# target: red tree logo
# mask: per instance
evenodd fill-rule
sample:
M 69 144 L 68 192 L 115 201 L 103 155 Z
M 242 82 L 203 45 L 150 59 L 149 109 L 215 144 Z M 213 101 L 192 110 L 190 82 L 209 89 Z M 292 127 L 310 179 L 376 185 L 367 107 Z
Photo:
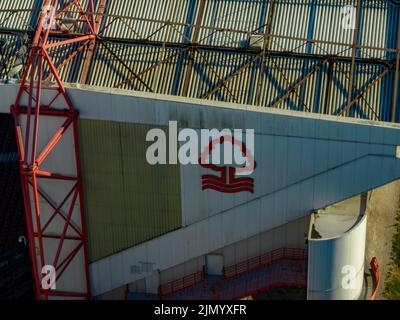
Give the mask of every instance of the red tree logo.
M 251 174 L 257 166 L 251 153 L 243 142 L 235 139 L 231 136 L 225 135 L 210 142 L 209 146 L 205 148 L 200 157 L 199 162 L 202 167 L 219 173 L 219 176 L 211 175 L 202 175 L 202 189 L 203 191 L 208 189 L 223 193 L 231 193 L 229 194 L 245 192 L 254 193 L 254 179 L 246 177 L 237 178 L 236 175 L 242 175 Z M 245 167 L 223 166 L 219 166 L 212 164 L 207 164 L 207 158 L 218 143 L 222 146 L 225 142 L 230 143 L 234 146 L 233 147 L 237 146 L 241 149 L 242 153 L 247 159 Z

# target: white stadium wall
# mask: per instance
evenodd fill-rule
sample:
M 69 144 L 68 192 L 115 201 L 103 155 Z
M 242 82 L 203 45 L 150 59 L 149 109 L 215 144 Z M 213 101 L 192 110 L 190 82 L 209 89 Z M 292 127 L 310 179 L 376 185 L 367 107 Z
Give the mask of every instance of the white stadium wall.
M 222 257 L 222 262 L 224 267 L 228 267 L 245 261 L 280 248 L 298 248 L 307 249 L 306 239 L 311 217 L 307 216 L 302 218 L 268 231 L 259 234 L 255 236 L 233 244 L 215 251 L 210 254 Z M 203 270 L 203 266 L 207 266 L 207 260 L 206 256 L 201 256 L 163 271 L 156 278 L 144 279 L 139 280 L 133 283 L 129 284 L 129 291 L 136 293 L 158 293 L 158 286 L 180 279 L 184 276 L 191 275 Z M 96 297 L 101 300 L 107 300 L 114 299 L 119 300 L 124 298 L 126 286 L 124 286 Z M 157 279 L 155 286 L 152 282 Z
M 272 251 L 276 249 L 285 248 L 307 248 L 306 241 L 307 232 L 309 225 L 309 216 L 307 216 L 289 223 L 256 235 L 252 237 L 225 247 L 211 253 L 223 256 L 223 266 L 228 267 Z M 164 271 L 160 275 L 160 282 L 163 284 L 179 279 L 184 275 L 190 275 L 202 270 L 202 268 L 205 264 L 205 258 L 201 257 Z
M 208 172 L 197 165 L 181 166 L 181 188 L 182 228 L 148 241 L 90 264 L 92 295 L 99 295 L 202 256 L 306 216 L 313 210 L 319 209 L 390 182 L 400 177 L 400 162 L 396 157 L 397 147 L 400 143 L 400 125 L 389 124 L 303 113 L 196 100 L 133 92 L 117 92 L 109 90 L 97 90 L 86 88 L 70 88 L 69 92 L 81 118 L 86 119 L 168 126 L 169 121 L 176 120 L 180 129 L 224 128 L 255 129 L 255 160 L 258 166 L 251 177 L 255 180 L 255 194 L 245 193 L 232 195 L 201 190 L 201 175 Z M 18 88 L 12 85 L 0 86 L 0 112 L 8 113 Z M 153 271 L 131 274 L 131 267 L 145 262 L 153 266 Z

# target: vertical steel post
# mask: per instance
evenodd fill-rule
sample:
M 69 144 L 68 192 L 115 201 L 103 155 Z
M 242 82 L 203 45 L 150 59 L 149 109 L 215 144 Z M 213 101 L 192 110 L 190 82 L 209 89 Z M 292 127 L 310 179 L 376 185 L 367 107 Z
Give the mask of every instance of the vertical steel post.
M 259 107 L 261 100 L 261 90 L 264 76 L 266 59 L 267 54 L 269 51 L 269 44 L 272 31 L 273 22 L 276 3 L 276 0 L 272 0 L 270 3 L 267 23 L 266 28 L 264 32 L 263 43 L 263 49 L 262 47 L 260 66 L 258 81 L 257 86 L 255 105 Z
M 329 108 L 329 99 L 330 99 L 332 83 L 333 79 L 334 63 L 335 63 L 333 59 L 330 59 L 328 64 L 328 68 L 326 76 L 326 87 L 324 103 L 323 110 L 322 114 L 328 114 Z
M 96 39 L 92 39 L 94 40 L 91 40 L 88 46 L 87 56 L 85 58 L 82 74 L 80 81 L 81 84 L 86 84 L 88 78 L 90 67 L 92 63 L 95 48 L 96 44 Z M 95 31 L 98 33 L 103 17 L 105 8 L 106 0 L 101 0 L 99 6 L 96 17 L 94 17 L 94 11 L 92 14 L 92 19 L 94 26 Z M 95 11 L 94 7 L 94 4 L 91 4 L 91 10 Z
M 354 83 L 354 78 L 356 57 L 356 53 L 358 48 L 358 44 L 360 21 L 360 17 L 362 2 L 362 0 L 357 0 L 356 19 L 355 24 L 355 28 L 353 36 L 352 51 L 352 58 L 350 74 L 350 78 L 348 90 L 348 101 L 346 111 L 346 116 L 348 116 L 350 112 L 351 107 L 351 103 L 353 99 Z
M 189 96 L 188 95 L 189 86 L 191 79 L 194 60 L 194 50 L 195 49 L 191 48 L 188 52 L 188 57 L 189 59 L 185 76 L 183 84 L 183 88 L 182 95 L 185 97 Z M 200 0 L 198 15 L 195 26 L 192 40 L 192 44 L 198 45 L 200 33 L 201 25 L 201 24 L 203 20 L 205 9 L 206 0 Z
M 399 79 L 400 59 L 400 17 L 398 20 L 397 40 L 396 63 L 395 75 L 394 82 L 393 103 L 392 101 L 392 122 L 396 122 L 397 110 L 397 103 L 398 91 Z

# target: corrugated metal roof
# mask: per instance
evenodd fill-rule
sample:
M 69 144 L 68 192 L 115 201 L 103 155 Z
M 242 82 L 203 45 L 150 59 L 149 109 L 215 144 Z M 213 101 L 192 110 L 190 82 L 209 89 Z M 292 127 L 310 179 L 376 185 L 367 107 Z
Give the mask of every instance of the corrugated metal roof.
M 357 0 L 338 0 L 334 1 L 318 0 L 276 0 L 270 45 L 273 54 L 265 60 L 265 65 L 262 69 L 257 49 L 249 50 L 248 42 L 251 35 L 263 33 L 268 21 L 272 0 L 137 0 L 111 0 L 106 8 L 102 26 L 104 40 L 94 48 L 94 53 L 86 83 L 92 85 L 176 95 L 186 95 L 185 88 L 187 82 L 187 96 L 241 103 L 333 114 L 338 114 L 347 101 L 350 78 L 350 60 L 353 32 L 341 29 L 343 16 L 342 7 L 346 5 L 356 5 Z M 394 60 L 394 54 L 380 49 L 396 47 L 397 22 L 400 10 L 397 2 L 381 0 L 364 0 L 362 9 L 360 45 L 373 47 L 357 50 L 357 57 L 370 60 L 357 63 L 355 80 L 356 94 L 382 73 L 386 63 Z M 394 77 L 392 70 L 381 81 L 377 81 L 362 97 L 352 111 L 353 116 L 386 121 L 391 120 L 391 105 Z M 14 28 L 25 31 L 24 27 L 34 20 L 42 0 L 3 2 L 0 6 L 0 28 Z M 54 56 L 63 80 L 67 82 L 80 82 L 87 49 L 80 50 L 66 65 L 61 62 L 75 53 L 79 46 L 75 45 L 58 49 Z M 187 45 L 195 40 L 196 24 L 201 17 L 198 32 L 198 44 L 208 47 L 189 50 Z M 23 10 L 24 23 L 15 13 L 1 10 L 37 8 L 31 16 Z M 328 64 L 318 67 L 322 60 L 312 55 L 342 57 L 342 61 L 333 60 Z M 291 93 L 287 92 L 301 79 L 309 74 L 309 79 Z M 16 50 L 22 46 L 15 41 L 10 47 Z M 0 38 L 8 37 L 18 39 L 17 35 L 4 35 L 0 33 Z M 303 39 L 314 39 L 321 42 L 312 44 Z M 285 94 L 290 98 L 276 105 Z M 201 15 L 201 1 L 204 1 L 204 16 Z M 12 60 L 12 51 L 5 60 Z M 286 39 L 292 36 L 298 40 Z
M 42 5 L 42 0 L 21 0 L 19 1 L 0 1 L 0 27 L 3 28 L 21 30 L 35 30 L 39 11 Z
M 171 0 L 167 1 L 151 0 L 140 0 L 136 1 L 126 0 L 119 1 L 111 1 L 106 11 L 107 15 L 103 22 L 103 28 L 107 27 L 104 33 L 104 37 L 110 37 L 130 39 L 147 39 L 157 41 L 181 42 L 184 40 L 182 34 L 186 33 L 184 24 L 192 24 L 194 20 L 198 1 L 188 0 Z M 171 27 L 165 26 L 165 21 L 169 21 L 174 24 L 181 24 Z M 159 22 L 149 21 L 151 19 Z
M 107 5 L 102 24 L 103 36 L 107 38 L 132 39 L 142 39 L 182 43 L 187 43 L 193 39 L 193 30 L 199 16 L 200 0 L 109 0 Z M 357 0 L 337 0 L 333 1 L 321 0 L 275 0 L 274 24 L 272 30 L 275 35 L 307 38 L 309 26 L 315 26 L 315 33 L 312 38 L 325 41 L 334 41 L 350 44 L 352 40 L 351 32 L 343 33 L 341 29 L 343 16 L 342 7 L 349 5 L 356 6 Z M 247 39 L 249 33 L 262 33 L 268 21 L 268 11 L 272 0 L 205 0 L 205 14 L 200 24 L 200 43 L 217 46 L 230 46 L 237 47 L 242 41 Z M 381 47 L 386 45 L 381 41 L 389 36 L 386 31 L 389 15 L 395 16 L 399 7 L 391 1 L 383 0 L 364 0 L 363 5 L 362 37 L 364 44 Z M 34 30 L 43 0 L 18 0 L 10 2 L 2 1 L 0 5 L 0 25 L 1 29 Z M 293 41 L 278 40 L 275 46 L 293 45 Z M 78 14 L 75 9 L 74 14 L 66 14 L 75 18 Z M 87 6 L 88 0 L 81 0 L 83 6 Z

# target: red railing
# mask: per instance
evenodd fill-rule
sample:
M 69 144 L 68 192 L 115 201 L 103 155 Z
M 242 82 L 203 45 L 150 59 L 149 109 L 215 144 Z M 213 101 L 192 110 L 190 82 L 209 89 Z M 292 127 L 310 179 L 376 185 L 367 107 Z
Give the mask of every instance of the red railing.
M 370 298 L 370 300 L 375 300 L 379 289 L 380 283 L 380 267 L 379 265 L 376 257 L 373 257 L 370 263 L 371 268 L 373 276 L 375 279 L 375 284 L 376 286 L 374 291 Z
M 309 252 L 305 249 L 291 248 L 281 248 L 267 253 L 229 267 L 224 267 L 222 271 L 223 277 L 221 284 L 226 280 L 235 277 L 237 277 L 253 270 L 270 265 L 275 262 L 283 259 L 296 260 L 306 260 Z M 205 278 L 205 268 L 203 265 L 203 270 L 180 279 L 164 284 L 159 287 L 159 297 L 161 298 L 191 287 L 194 289 L 194 285 L 204 282 Z M 272 279 L 285 279 L 284 274 L 285 274 L 284 270 L 278 274 L 270 274 L 271 281 L 267 281 L 267 283 L 272 283 L 265 288 L 280 286 L 291 286 L 302 287 L 304 286 L 303 281 L 299 279 L 296 280 L 296 284 L 289 282 L 273 283 Z M 236 285 L 232 288 L 235 292 L 237 289 Z
M 250 271 L 270 264 L 276 261 L 284 259 L 297 260 L 303 260 L 307 259 L 308 253 L 307 249 L 287 248 L 281 248 L 256 257 L 252 258 L 248 260 L 228 267 L 224 267 L 222 273 L 224 279 L 226 279 L 241 275 Z
M 183 278 L 173 281 L 170 282 L 160 286 L 159 289 L 159 297 L 161 297 L 178 292 L 179 291 L 193 286 L 203 281 L 205 276 L 205 268 L 204 265 L 202 271 L 197 272 L 193 274 L 186 276 Z

